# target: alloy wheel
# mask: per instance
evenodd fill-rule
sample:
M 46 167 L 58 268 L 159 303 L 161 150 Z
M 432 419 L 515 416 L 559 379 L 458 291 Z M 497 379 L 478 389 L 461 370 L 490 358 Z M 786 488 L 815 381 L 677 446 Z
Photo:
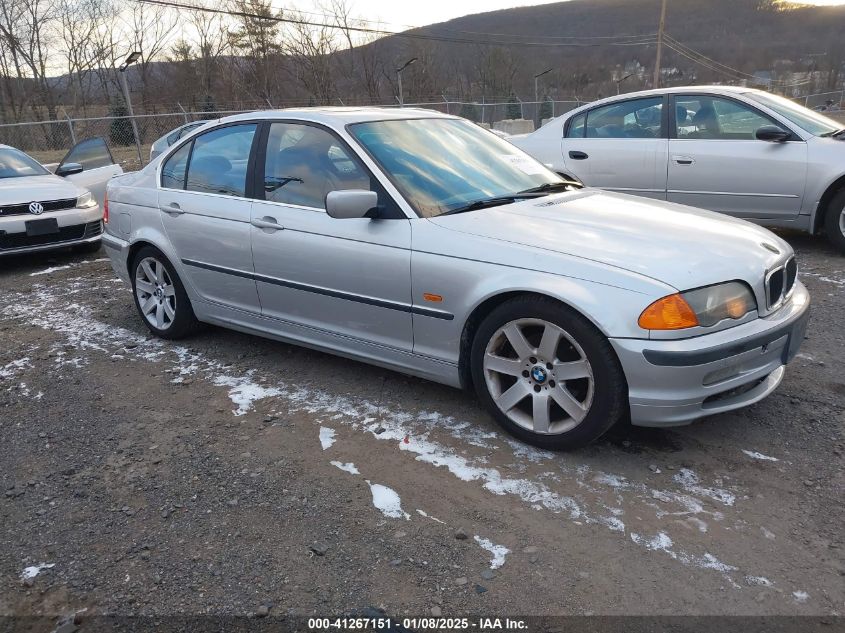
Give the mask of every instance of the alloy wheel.
M 580 424 L 588 414 L 593 401 L 594 387 L 593 369 L 583 349 L 571 335 L 559 326 L 541 319 L 525 318 L 509 322 L 495 332 L 488 342 L 483 359 L 483 370 L 487 388 L 495 404 L 512 422 L 533 433 L 548 435 L 566 433 Z
M 168 272 L 163 263 L 154 257 L 146 257 L 137 264 L 135 275 L 135 288 L 136 296 L 142 315 L 151 325 L 159 330 L 166 330 L 171 326 L 176 315 L 176 295 L 175 288 Z

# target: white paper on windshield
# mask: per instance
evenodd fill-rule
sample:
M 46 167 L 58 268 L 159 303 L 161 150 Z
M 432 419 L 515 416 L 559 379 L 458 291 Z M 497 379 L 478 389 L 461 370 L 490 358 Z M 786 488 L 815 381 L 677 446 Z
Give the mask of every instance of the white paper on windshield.
M 501 155 L 500 158 L 527 174 L 531 175 L 544 173 L 544 169 L 543 166 L 534 160 L 526 156 L 516 155 Z

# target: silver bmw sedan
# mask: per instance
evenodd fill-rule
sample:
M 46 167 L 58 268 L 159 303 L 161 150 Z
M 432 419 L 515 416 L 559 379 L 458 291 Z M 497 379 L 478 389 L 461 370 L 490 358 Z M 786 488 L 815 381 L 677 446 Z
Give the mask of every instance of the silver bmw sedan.
M 537 446 L 554 449 L 576 448 L 597 438 L 622 417 L 642 426 L 677 425 L 760 401 L 777 387 L 803 340 L 809 314 L 809 295 L 799 280 L 791 246 L 767 230 L 743 221 L 670 203 L 585 188 L 565 180 L 507 142 L 463 119 L 422 110 L 345 108 L 263 112 L 226 118 L 175 144 L 144 169 L 110 182 L 105 244 L 116 273 L 130 285 L 140 317 L 153 333 L 168 340 L 186 336 L 202 321 L 334 353 L 476 392 L 495 419 L 512 434 Z

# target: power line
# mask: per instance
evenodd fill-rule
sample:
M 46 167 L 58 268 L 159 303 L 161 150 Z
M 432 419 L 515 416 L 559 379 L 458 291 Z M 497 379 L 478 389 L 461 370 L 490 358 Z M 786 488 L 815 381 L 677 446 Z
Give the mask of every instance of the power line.
M 391 31 L 384 29 L 361 26 L 344 26 L 317 21 L 263 15 L 242 11 L 222 9 L 186 4 L 172 0 L 132 0 L 137 3 L 162 6 L 252 19 L 348 31 L 362 33 L 441 42 L 499 46 L 504 45 L 517 45 L 527 47 L 547 48 L 552 47 L 585 48 L 604 46 L 641 46 L 654 43 L 654 36 L 618 36 L 622 38 L 639 38 L 595 43 L 583 42 L 561 42 L 519 41 L 509 42 L 440 36 L 433 34 Z M 502 37 L 522 37 L 503 34 L 498 34 Z M 542 37 L 556 37 L 554 36 L 538 36 Z
M 733 79 L 749 79 L 760 80 L 757 76 L 742 71 L 717 61 L 685 45 L 666 34 L 664 34 L 666 45 L 673 50 L 685 57 L 707 68 L 724 75 L 732 76 Z M 809 79 L 801 82 L 790 83 L 772 79 L 767 82 L 771 84 L 776 84 L 782 87 L 792 87 L 809 83 Z

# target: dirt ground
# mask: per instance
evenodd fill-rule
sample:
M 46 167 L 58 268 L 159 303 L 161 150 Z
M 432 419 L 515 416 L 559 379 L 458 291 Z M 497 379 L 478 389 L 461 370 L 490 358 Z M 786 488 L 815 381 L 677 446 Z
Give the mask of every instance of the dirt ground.
M 130 294 L 100 255 L 65 253 L 2 260 L 0 271 L 0 543 L 0 615 L 58 615 L 86 609 L 88 614 L 189 614 L 328 615 L 375 607 L 397 616 L 488 614 L 731 614 L 838 615 L 845 612 L 845 565 L 843 561 L 843 451 L 845 447 L 845 261 L 820 238 L 788 234 L 814 303 L 808 338 L 777 392 L 755 406 L 668 431 L 618 427 L 590 448 L 561 455 L 534 450 L 505 436 L 467 393 L 327 355 L 211 327 L 179 345 L 152 339 L 136 314 Z

